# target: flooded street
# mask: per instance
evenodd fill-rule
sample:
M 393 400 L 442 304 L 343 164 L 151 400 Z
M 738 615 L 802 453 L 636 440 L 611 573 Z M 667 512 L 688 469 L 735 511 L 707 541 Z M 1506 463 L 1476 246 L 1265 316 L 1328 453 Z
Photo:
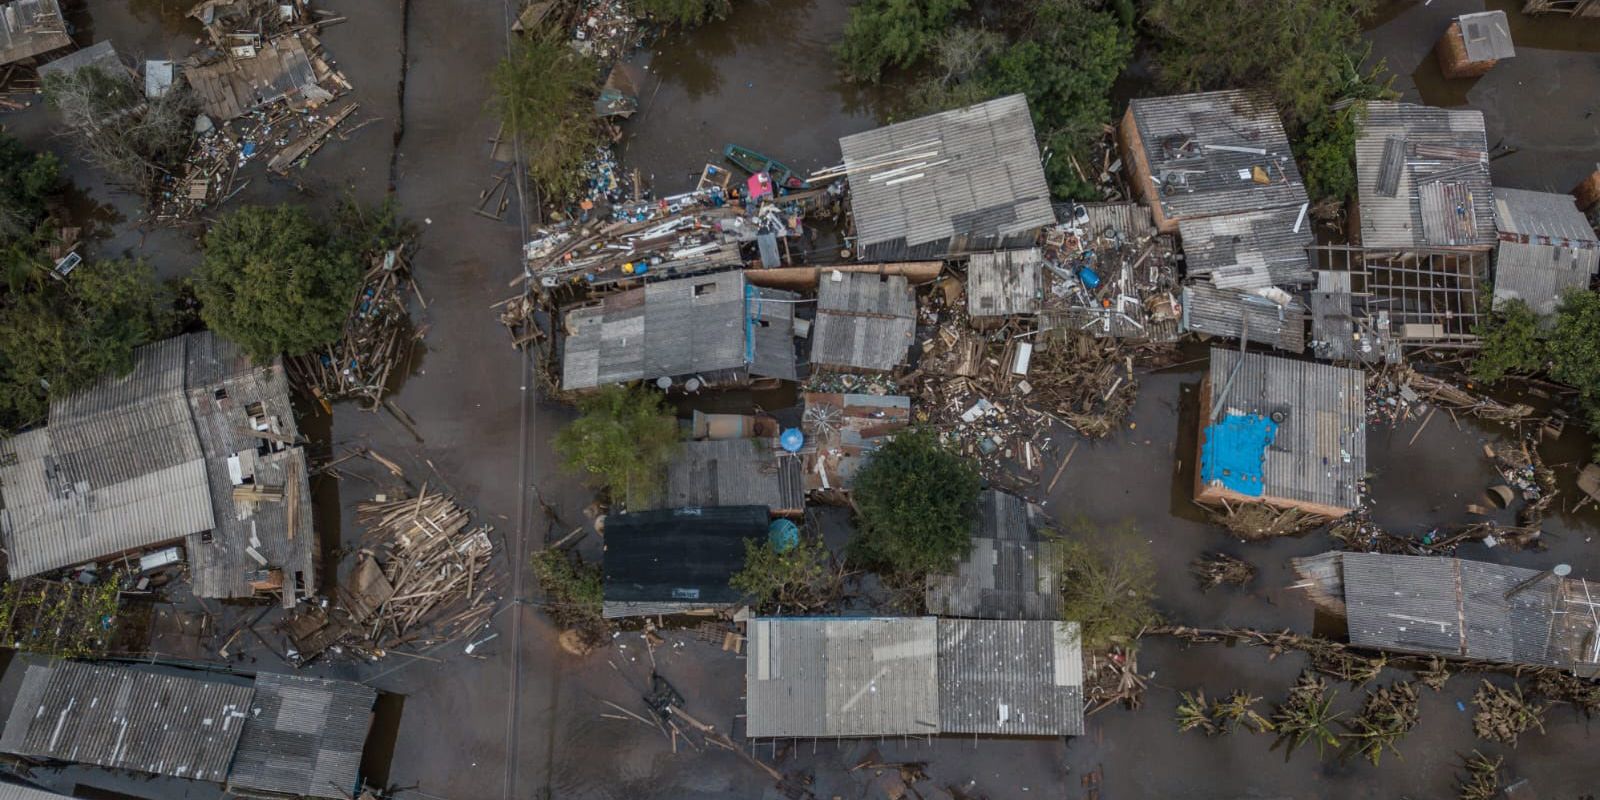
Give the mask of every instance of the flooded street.
M 563 651 L 519 560 L 580 523 L 591 496 L 556 464 L 548 443 L 572 412 L 543 402 L 489 306 L 513 293 L 524 234 L 516 201 L 501 223 L 471 213 L 478 193 L 502 167 L 489 160 L 488 74 L 507 47 L 509 6 L 483 0 L 318 0 L 347 21 L 323 32 L 325 49 L 352 82 L 365 126 L 328 146 L 291 180 L 260 174 L 232 204 L 302 202 L 325 214 L 346 195 L 376 203 L 392 191 L 401 213 L 422 229 L 413 269 L 428 306 L 414 312 L 426 349 L 393 398 L 416 421 L 420 442 L 391 416 L 339 404 L 330 420 L 305 404 L 303 426 L 336 450 L 367 446 L 401 463 L 413 482 L 443 487 L 494 527 L 502 594 L 511 599 L 495 617 L 496 639 L 471 656 L 459 641 L 422 655 L 357 664 L 345 658 L 307 668 L 312 673 L 361 680 L 392 694 L 373 739 L 383 756 L 367 766 L 402 798 L 474 800 L 481 798 L 761 798 L 771 781 L 732 752 L 679 752 L 653 727 L 602 717 L 608 700 L 640 712 L 652 662 L 688 699 L 686 710 L 742 742 L 744 660 L 680 630 L 650 656 L 637 632 L 619 634 L 613 647 L 580 659 Z M 797 743 L 784 754 L 764 742 L 757 753 L 785 770 L 814 767 L 818 797 L 859 796 L 859 778 L 848 771 L 873 747 L 884 761 L 926 761 L 934 781 L 998 800 L 1085 797 L 1084 775 L 1099 770 L 1103 798 L 1376 798 L 1452 796 L 1461 752 L 1505 754 L 1505 774 L 1533 778 L 1541 797 L 1576 797 L 1600 788 L 1600 765 L 1585 757 L 1600 738 L 1575 710 L 1559 707 L 1514 750 L 1473 739 L 1471 696 L 1479 677 L 1458 674 L 1441 693 L 1423 689 L 1421 723 L 1380 766 L 1319 758 L 1310 746 L 1285 759 L 1267 736 L 1179 734 L 1172 716 L 1178 692 L 1205 688 L 1214 697 L 1239 688 L 1277 704 L 1305 664 L 1305 656 L 1153 638 L 1139 653 L 1151 686 L 1140 712 L 1111 708 L 1089 719 L 1087 735 L 1071 739 L 961 739 Z M 845 0 L 735 0 L 733 17 L 687 34 L 667 34 L 639 55 L 650 76 L 617 150 L 623 166 L 639 169 L 662 195 L 691 188 L 704 163 L 720 163 L 723 144 L 739 143 L 804 171 L 839 162 L 838 137 L 875 127 L 892 87 L 864 91 L 840 82 L 831 65 L 847 12 Z M 1325 534 L 1246 545 L 1206 522 L 1191 502 L 1200 364 L 1144 375 L 1129 426 L 1079 450 L 1046 505 L 1058 517 L 1137 521 L 1158 562 L 1160 609 L 1174 623 L 1312 631 L 1313 606 L 1293 584 L 1287 559 L 1332 549 Z M 1430 50 L 1449 18 L 1484 4 L 1438 0 L 1391 6 L 1370 38 L 1408 100 L 1474 106 L 1486 113 L 1490 143 L 1510 152 L 1491 163 L 1495 181 L 1506 186 L 1567 191 L 1600 157 L 1600 22 L 1525 19 L 1505 0 L 1516 30 L 1518 55 L 1475 82 L 1444 82 Z M 1411 534 L 1462 521 L 1497 475 L 1482 456 L 1482 444 L 1508 438 L 1505 429 L 1440 416 L 1412 440 L 1420 420 L 1369 431 L 1373 521 L 1395 532 Z M 146 258 L 163 278 L 182 279 L 200 260 L 191 230 L 140 230 L 140 204 L 71 154 L 47 109 L 6 115 L 6 128 L 30 146 L 59 152 L 100 233 L 93 254 Z M 1567 512 L 1577 495 L 1569 477 L 1590 447 L 1575 421 L 1562 439 L 1543 448 L 1548 463 L 1567 474 L 1540 553 L 1465 546 L 1459 556 L 1539 568 L 1570 562 L 1576 576 L 1600 577 L 1600 511 Z M 172 0 L 90 0 L 75 19 L 81 44 L 111 38 L 126 57 L 180 56 L 199 31 Z M 221 797 L 216 785 L 73 768 L 32 771 L 40 785 L 84 797 L 101 789 L 153 800 Z M 383 475 L 317 484 L 319 530 L 329 557 L 359 547 L 353 504 L 383 489 Z M 1213 549 L 1248 559 L 1261 570 L 1249 587 L 1201 592 L 1189 572 L 1190 560 Z M 268 648 L 250 641 L 235 668 L 289 671 Z M 562 519 L 551 524 L 525 490 L 534 484 Z M 1339 683 L 1337 709 L 1354 710 L 1364 694 Z M 600 543 L 591 536 L 580 549 L 597 555 Z M 1411 676 L 1389 669 L 1380 684 Z

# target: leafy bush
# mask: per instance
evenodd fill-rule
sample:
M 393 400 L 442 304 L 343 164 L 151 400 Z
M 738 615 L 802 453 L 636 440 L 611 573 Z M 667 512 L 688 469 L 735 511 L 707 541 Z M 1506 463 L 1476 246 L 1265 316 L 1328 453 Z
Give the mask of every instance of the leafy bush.
M 195 293 L 202 305 L 201 316 L 209 328 L 235 342 L 259 362 L 269 361 L 280 353 L 299 356 L 338 339 L 363 272 L 351 245 L 311 218 L 304 208 L 284 205 L 275 207 L 245 207 L 223 217 L 206 235 L 203 261 L 195 276 Z
M 1116 645 L 1130 648 L 1143 630 L 1160 621 L 1160 614 L 1154 609 L 1156 570 L 1146 541 L 1133 523 L 1126 522 L 1107 528 L 1096 526 L 1081 518 L 1070 525 L 1070 538 L 1054 538 L 1054 552 L 1062 590 L 1061 619 L 1080 622 L 1083 645 L 1087 649 L 1098 650 Z
M 580 398 L 577 403 L 581 415 L 556 435 L 553 446 L 569 470 L 582 473 L 594 487 L 610 491 L 616 499 L 651 497 L 659 488 L 664 469 L 677 447 L 679 432 L 675 417 L 665 406 L 662 396 L 641 386 L 627 387 L 612 385 Z
M 1536 314 L 1522 300 L 1513 300 L 1501 305 L 1488 322 L 1480 324 L 1473 332 L 1479 337 L 1480 347 L 1469 369 L 1473 377 L 1483 382 L 1495 382 L 1509 374 L 1538 372 L 1545 366 L 1547 350 Z
M 746 540 L 745 566 L 731 577 L 730 586 L 747 597 L 749 603 L 759 612 L 764 613 L 778 608 L 792 611 L 814 611 L 837 599 L 841 586 L 840 573 L 833 569 L 831 555 L 821 539 L 802 537 L 796 546 L 782 553 L 766 541 Z
M 918 429 L 901 434 L 876 452 L 858 473 L 850 496 L 858 512 L 856 535 L 850 546 L 862 560 L 904 574 L 949 570 L 969 551 L 972 522 L 981 481 L 971 461 L 945 448 L 934 432 Z
M 843 40 L 838 47 L 837 53 L 842 70 L 849 79 L 860 82 L 877 83 L 887 67 L 909 68 L 924 58 L 939 39 L 940 33 L 952 25 L 956 13 L 967 8 L 967 0 L 866 0 L 850 10 Z
M 717 19 L 724 19 L 731 11 L 731 0 L 634 0 L 633 5 L 635 11 L 645 13 L 661 23 L 687 28 L 695 27 Z
M 1357 180 L 1355 170 L 1355 145 L 1359 123 L 1365 118 L 1365 103 L 1355 102 L 1340 108 L 1329 108 L 1312 118 L 1298 144 L 1302 173 L 1308 194 L 1313 201 L 1332 200 L 1343 202 L 1353 197 L 1357 189 Z
M 36 153 L 28 150 L 14 137 L 0 132 L 0 242 L 7 242 L 31 236 L 46 217 L 45 201 L 60 188 L 60 161 L 50 152 Z
M 557 549 L 543 549 L 534 554 L 532 561 L 533 571 L 546 595 L 545 605 L 553 620 L 560 626 L 577 630 L 592 644 L 598 641 L 607 627 L 603 614 L 604 585 L 601 565 L 584 563 L 576 554 Z
M 581 188 L 583 166 L 599 139 L 591 103 L 598 81 L 596 62 L 575 52 L 562 35 L 549 34 L 517 40 L 509 56 L 498 64 L 492 75 L 491 109 L 518 138 L 530 177 L 546 190 L 551 199 L 569 196 Z

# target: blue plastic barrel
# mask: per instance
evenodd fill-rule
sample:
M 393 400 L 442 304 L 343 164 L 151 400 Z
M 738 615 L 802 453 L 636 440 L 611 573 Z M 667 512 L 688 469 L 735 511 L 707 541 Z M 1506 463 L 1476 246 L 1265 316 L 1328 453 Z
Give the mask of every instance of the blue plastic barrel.
M 804 444 L 805 438 L 803 432 L 797 428 L 790 428 L 785 430 L 780 434 L 779 441 L 781 447 L 787 452 L 794 453 L 800 451 Z
M 1099 276 L 1089 267 L 1085 266 L 1079 270 L 1078 276 L 1087 289 L 1094 290 L 1099 286 L 1101 281 Z
M 800 533 L 797 525 L 790 520 L 780 518 L 771 522 L 769 526 L 769 545 L 779 553 L 784 553 L 793 549 L 798 545 Z

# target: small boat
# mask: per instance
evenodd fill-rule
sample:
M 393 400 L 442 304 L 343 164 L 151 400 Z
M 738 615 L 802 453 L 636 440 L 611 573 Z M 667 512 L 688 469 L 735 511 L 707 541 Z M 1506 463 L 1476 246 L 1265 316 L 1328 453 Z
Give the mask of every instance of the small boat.
M 727 144 L 723 150 L 723 158 L 752 174 L 763 172 L 770 174 L 775 184 L 786 189 L 809 189 L 810 184 L 781 162 L 763 155 L 753 150 L 734 144 Z

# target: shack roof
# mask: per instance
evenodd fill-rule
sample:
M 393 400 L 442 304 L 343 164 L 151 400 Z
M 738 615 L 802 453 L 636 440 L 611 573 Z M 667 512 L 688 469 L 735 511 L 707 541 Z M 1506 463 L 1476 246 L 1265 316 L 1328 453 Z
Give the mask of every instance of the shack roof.
M 1484 116 L 1478 110 L 1448 109 L 1388 101 L 1369 101 L 1359 124 L 1356 149 L 1361 244 L 1370 248 L 1443 247 L 1489 246 L 1494 240 L 1494 190 L 1490 181 Z
M 0 800 L 72 800 L 70 796 L 58 794 L 8 782 L 0 782 Z
M 230 788 L 339 800 L 350 797 L 358 790 L 360 764 L 377 694 L 375 689 L 354 682 L 263 672 L 255 678 L 255 694 L 250 717 L 246 720 L 227 779 Z
M 41 79 L 53 74 L 67 74 L 86 67 L 96 67 L 108 77 L 131 78 L 111 41 L 105 40 L 50 61 L 38 68 L 37 72 Z
M 1300 206 L 1200 218 L 1183 218 L 1178 222 L 1187 274 L 1191 277 L 1203 277 L 1219 289 L 1245 289 L 1306 284 L 1314 280 L 1306 248 L 1315 242 L 1312 226 Z
M 184 677 L 139 667 L 106 666 L 80 662 L 56 660 L 27 664 L 0 740 L 0 750 L 20 755 L 222 783 L 250 711 L 254 690 L 247 682 Z
M 1554 314 L 1565 291 L 1587 289 L 1594 274 L 1600 270 L 1600 242 L 1571 195 L 1502 188 L 1497 188 L 1495 199 L 1496 220 L 1499 236 L 1495 267 L 1494 302 L 1496 308 L 1513 299 L 1520 299 L 1541 316 Z
M 11 578 L 23 577 L 177 539 L 215 527 L 203 453 L 184 394 L 185 336 L 146 345 L 135 350 L 133 369 L 125 376 L 108 376 L 86 391 L 55 399 L 50 406 L 51 425 L 0 441 L 0 529 L 5 536 Z
M 1204 281 L 1185 284 L 1182 289 L 1181 330 L 1237 339 L 1244 335 L 1251 341 L 1293 353 L 1304 352 L 1307 309 L 1300 300 L 1292 297 L 1286 305 L 1281 305 L 1262 296 L 1243 291 L 1217 288 Z
M 1354 509 L 1361 503 L 1358 483 L 1366 477 L 1365 377 L 1360 370 L 1248 352 L 1236 374 L 1241 355 L 1234 349 L 1212 348 L 1205 410 L 1201 471 L 1203 480 L 1248 496 L 1277 499 L 1339 509 Z M 1235 420 L 1259 420 L 1269 431 L 1265 444 L 1250 452 L 1230 453 L 1234 449 L 1247 449 L 1247 437 L 1225 436 Z M 1241 461 L 1250 465 L 1245 471 L 1236 467 Z
M 1070 735 L 1082 733 L 1082 671 L 1077 624 L 1046 621 L 940 620 L 930 617 L 904 618 L 761 618 L 750 621 L 746 687 L 747 733 L 750 737 L 860 737 L 908 734 L 964 733 L 1010 735 Z
M 747 506 L 754 505 L 767 507 L 774 513 L 800 514 L 804 508 L 801 456 L 784 452 L 772 439 L 727 439 L 683 442 L 668 465 L 665 488 L 658 497 L 630 499 L 629 508 L 638 510 L 693 507 Z
M 969 260 L 966 279 L 966 289 L 969 316 L 988 317 L 1037 314 L 1041 308 L 1040 277 L 1041 253 L 1037 247 L 1023 250 L 1014 250 L 973 254 Z
M 1497 10 L 1460 15 L 1455 21 L 1459 26 L 1468 62 L 1490 61 L 1514 57 L 1515 53 L 1506 12 Z
M 817 366 L 851 370 L 891 371 L 906 359 L 915 331 L 916 300 L 907 281 L 903 276 L 831 271 L 820 280 L 811 361 Z
M 57 49 L 72 46 L 58 0 L 14 0 L 0 6 L 0 65 L 26 60 Z
M 794 293 L 748 286 L 740 271 L 655 282 L 605 297 L 599 303 L 567 311 L 562 376 L 563 389 L 583 389 L 643 379 L 700 377 L 712 384 L 741 381 L 751 375 L 788 379 L 795 378 L 792 303 Z
M 1299 206 L 1307 202 L 1307 196 L 1277 109 L 1266 94 L 1238 89 L 1130 100 L 1129 109 L 1159 200 L 1162 214 L 1168 218 L 1200 217 Z
M 942 619 L 938 621 L 939 701 L 940 733 L 954 733 L 1023 736 L 1081 735 L 1085 729 L 1081 642 L 1078 622 Z
M 850 182 L 852 211 L 858 236 L 859 257 L 865 260 L 913 260 L 958 252 L 1028 244 L 1037 229 L 1055 222 L 1026 97 L 1016 94 L 844 137 L 839 140 Z
M 1032 506 L 1018 496 L 989 489 L 980 495 L 969 553 L 958 564 L 954 574 L 931 574 L 926 578 L 925 600 L 928 611 L 934 615 L 991 619 L 1054 619 L 1059 617 L 1058 584 L 1053 561 L 1054 543 L 1039 541 Z
M 194 89 L 204 112 L 216 120 L 229 120 L 263 105 L 282 99 L 295 103 L 322 102 L 333 96 L 319 85 L 317 71 L 305 43 L 299 35 L 283 35 L 261 44 L 253 58 L 237 58 L 227 55 L 205 64 L 191 64 L 183 70 L 184 77 Z
M 1590 678 L 1600 672 L 1600 661 L 1584 643 L 1600 629 L 1592 611 L 1593 593 L 1600 590 L 1577 578 L 1560 578 L 1531 569 L 1451 558 L 1354 553 L 1330 553 L 1293 561 L 1297 571 L 1310 581 L 1316 601 L 1346 616 L 1351 644 L 1363 647 L 1502 663 L 1553 666 Z M 1507 599 L 1508 591 L 1524 587 Z
M 741 599 L 740 593 L 729 586 L 729 578 L 744 566 L 746 540 L 760 540 L 768 534 L 769 510 L 764 506 L 726 506 L 714 508 L 693 507 L 607 515 L 605 523 L 605 545 L 603 558 L 605 614 L 610 617 L 649 613 L 673 613 L 734 603 Z

